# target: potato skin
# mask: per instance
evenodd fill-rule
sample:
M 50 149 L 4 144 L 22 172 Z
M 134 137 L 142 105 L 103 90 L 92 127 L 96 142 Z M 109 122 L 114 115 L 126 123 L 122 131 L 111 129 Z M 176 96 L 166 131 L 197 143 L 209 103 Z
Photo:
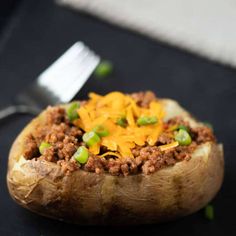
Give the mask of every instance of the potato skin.
M 198 146 L 189 161 L 181 161 L 170 167 L 164 168 L 152 174 L 148 175 L 141 174 L 126 176 L 114 176 L 107 174 L 99 174 L 78 170 L 69 175 L 65 175 L 57 164 L 45 161 L 25 160 L 22 156 L 25 136 L 33 130 L 35 126 L 43 121 L 44 117 L 44 112 L 39 117 L 35 118 L 22 132 L 15 141 L 10 151 L 7 178 L 7 183 L 10 194 L 15 201 L 26 208 L 41 215 L 73 223 L 85 225 L 118 225 L 145 224 L 158 223 L 171 220 L 193 213 L 205 206 L 213 198 L 220 188 L 223 180 L 224 168 L 223 150 L 222 146 L 209 142 Z M 175 102 L 171 100 L 163 100 L 166 106 L 170 106 L 177 111 L 173 115 L 183 114 L 196 125 L 198 124 Z

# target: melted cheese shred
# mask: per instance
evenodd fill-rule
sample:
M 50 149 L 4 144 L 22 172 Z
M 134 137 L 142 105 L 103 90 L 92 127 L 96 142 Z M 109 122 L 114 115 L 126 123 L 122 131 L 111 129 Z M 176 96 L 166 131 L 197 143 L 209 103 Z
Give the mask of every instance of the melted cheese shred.
M 135 147 L 136 145 L 143 146 L 147 143 L 152 146 L 156 143 L 158 138 L 163 130 L 163 124 L 164 110 L 160 102 L 157 100 L 151 102 L 148 108 L 145 108 L 138 106 L 133 98 L 120 92 L 112 92 L 104 96 L 93 93 L 89 93 L 89 100 L 82 106 L 78 109 L 79 119 L 75 121 L 75 124 L 86 132 L 88 132 L 98 125 L 104 126 L 109 131 L 109 135 L 105 137 L 101 137 L 101 142 L 89 148 L 91 153 L 95 154 L 99 154 L 101 145 L 102 146 L 106 147 L 108 151 L 101 156 L 112 155 L 119 157 L 133 157 L 131 149 Z M 144 116 L 153 116 L 157 117 L 158 121 L 156 124 L 142 126 L 138 126 L 136 123 L 137 118 Z M 124 128 L 116 124 L 117 120 L 122 117 L 125 117 L 127 121 L 127 126 Z

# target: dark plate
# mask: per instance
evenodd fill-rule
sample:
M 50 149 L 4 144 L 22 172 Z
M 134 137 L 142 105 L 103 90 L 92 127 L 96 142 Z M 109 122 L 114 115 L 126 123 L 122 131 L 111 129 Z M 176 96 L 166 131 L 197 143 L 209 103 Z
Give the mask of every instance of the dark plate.
M 22 89 L 65 50 L 77 40 L 82 40 L 103 57 L 112 61 L 115 66 L 115 74 L 106 79 L 98 80 L 91 78 L 79 94 L 77 98 L 85 98 L 88 91 L 103 93 L 114 90 L 129 92 L 150 89 L 162 97 L 170 97 L 176 99 L 200 119 L 210 121 L 213 125 L 219 141 L 224 143 L 226 164 L 225 180 L 222 189 L 213 202 L 215 209 L 215 220 L 210 222 L 205 219 L 201 211 L 188 217 L 166 224 L 123 228 L 97 227 L 83 227 L 63 223 L 38 216 L 20 207 L 12 201 L 7 191 L 5 180 L 8 151 L 16 135 L 31 118 L 20 115 L 0 124 L 0 231 L 0 235 L 95 235 L 121 235 L 127 233 L 132 234 L 161 235 L 236 235 L 235 217 L 236 207 L 235 201 L 236 197 L 236 160 L 235 156 L 236 148 L 235 140 L 236 130 L 236 71 L 163 44 L 107 24 L 85 14 L 75 12 L 58 7 L 51 1 L 36 1 L 24 0 L 3 34 L 0 43 L 0 106 L 10 103 L 16 93 Z

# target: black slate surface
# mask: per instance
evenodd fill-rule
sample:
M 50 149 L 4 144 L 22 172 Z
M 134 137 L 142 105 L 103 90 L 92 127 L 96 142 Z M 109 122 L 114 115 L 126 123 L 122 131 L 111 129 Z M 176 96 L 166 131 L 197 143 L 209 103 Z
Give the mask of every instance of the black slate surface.
M 21 1 L 21 0 L 17 1 L 19 0 L 1 0 L 0 3 L 0 35 L 2 31 L 3 30 L 5 25 L 8 21 L 11 15 L 14 14 L 14 10 L 18 5 Z
M 44 69 L 65 50 L 76 41 L 82 40 L 104 58 L 111 60 L 115 66 L 115 73 L 107 79 L 99 80 L 92 77 L 77 97 L 83 99 L 90 90 L 100 93 L 104 93 L 114 90 L 129 92 L 150 89 L 156 92 L 158 96 L 175 98 L 200 119 L 209 121 L 213 124 L 218 140 L 224 143 L 226 164 L 225 169 L 225 179 L 222 189 L 213 202 L 215 209 L 215 220 L 210 222 L 205 219 L 202 211 L 174 222 L 160 225 L 141 226 L 124 228 L 98 227 L 84 227 L 67 224 L 38 216 L 20 207 L 12 201 L 8 193 L 5 179 L 7 164 L 7 158 L 10 146 L 17 134 L 32 117 L 18 116 L 0 124 L 0 235 L 121 235 L 125 234 L 170 235 L 236 235 L 235 217 L 236 207 L 235 201 L 236 197 L 236 160 L 234 152 L 236 148 L 235 140 L 236 128 L 236 70 L 225 67 L 179 50 L 107 24 L 84 14 L 71 11 L 57 6 L 51 1 L 36 1 L 24 0 L 5 31 L 5 35 L 0 38 L 0 108 L 12 102 L 16 93 L 22 89 L 29 83 Z

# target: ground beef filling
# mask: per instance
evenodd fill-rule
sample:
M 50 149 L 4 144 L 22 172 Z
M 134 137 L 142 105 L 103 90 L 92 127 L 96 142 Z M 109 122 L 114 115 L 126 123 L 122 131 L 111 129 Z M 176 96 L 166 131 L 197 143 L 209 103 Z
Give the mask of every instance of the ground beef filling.
M 46 114 L 46 121 L 44 125 L 39 125 L 32 134 L 28 135 L 25 142 L 25 148 L 24 157 L 27 159 L 44 160 L 56 163 L 61 166 L 62 170 L 66 173 L 69 174 L 74 171 L 80 169 L 91 172 L 99 173 L 108 172 L 112 175 L 127 175 L 139 173 L 149 174 L 165 167 L 173 165 L 177 162 L 190 159 L 192 151 L 193 152 L 197 145 L 209 141 L 215 141 L 215 138 L 211 129 L 207 127 L 190 128 L 188 123 L 183 121 L 180 117 L 176 117 L 168 121 L 164 126 L 164 131 L 159 138 L 156 146 L 137 146 L 132 151 L 134 158 L 115 158 L 110 156 L 103 157 L 99 157 L 95 155 L 90 155 L 86 164 L 81 165 L 75 161 L 72 157 L 79 146 L 83 145 L 82 139 L 83 131 L 72 125 L 66 117 L 65 110 L 59 107 L 48 107 Z M 157 146 L 172 143 L 175 140 L 168 130 L 168 128 L 175 125 L 184 125 L 189 128 L 192 138 L 192 143 L 187 146 L 179 146 L 162 152 Z M 146 107 L 155 97 L 152 93 L 146 92 L 148 93 L 137 93 L 132 95 L 132 96 L 140 106 Z M 39 146 L 42 141 L 50 143 L 51 147 L 47 148 L 42 155 L 39 152 Z

